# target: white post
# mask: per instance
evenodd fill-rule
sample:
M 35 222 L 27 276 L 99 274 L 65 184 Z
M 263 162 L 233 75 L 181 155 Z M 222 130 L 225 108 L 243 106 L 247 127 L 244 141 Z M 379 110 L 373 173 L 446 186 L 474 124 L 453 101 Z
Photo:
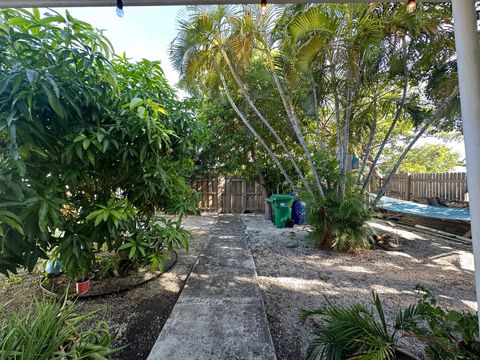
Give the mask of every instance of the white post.
M 476 13 L 474 0 L 452 0 L 458 69 L 461 109 L 466 156 L 468 188 L 469 193 L 473 251 L 475 267 L 475 278 L 477 305 L 480 300 L 480 55 Z

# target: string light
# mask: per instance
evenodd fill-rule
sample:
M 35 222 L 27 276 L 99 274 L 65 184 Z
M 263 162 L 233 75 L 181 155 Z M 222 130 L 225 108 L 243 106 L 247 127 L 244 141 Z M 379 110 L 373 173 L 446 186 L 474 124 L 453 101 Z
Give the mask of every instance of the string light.
M 261 8 L 262 15 L 265 15 L 267 6 L 267 0 L 261 0 L 260 8 Z
M 413 13 L 416 9 L 416 0 L 408 0 L 406 8 L 407 13 Z
M 117 16 L 122 17 L 124 16 L 123 5 L 123 1 L 121 0 L 117 0 L 117 5 L 116 12 Z

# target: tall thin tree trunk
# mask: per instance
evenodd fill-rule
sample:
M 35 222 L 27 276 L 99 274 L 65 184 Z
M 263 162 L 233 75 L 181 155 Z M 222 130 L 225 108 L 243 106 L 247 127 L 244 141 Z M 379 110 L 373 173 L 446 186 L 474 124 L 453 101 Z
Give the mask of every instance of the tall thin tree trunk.
M 362 193 L 365 189 L 367 187 L 373 173 L 374 169 L 376 166 L 390 137 L 390 136 L 394 129 L 396 124 L 400 117 L 406 102 L 406 98 L 408 85 L 408 75 L 406 71 L 403 77 L 403 89 L 402 98 L 400 103 L 398 107 L 394 118 L 381 144 L 373 162 L 367 175 L 364 181 L 362 188 Z
M 273 78 L 286 112 L 291 124 L 304 151 L 307 157 L 311 167 L 319 195 L 324 198 L 324 193 L 312 155 L 307 146 L 304 138 L 302 134 L 299 126 L 299 122 L 294 109 L 289 100 L 284 90 L 274 66 L 269 47 L 268 46 L 266 37 L 265 36 L 264 41 L 265 50 L 270 69 L 272 73 Z
M 340 100 L 338 95 L 337 86 L 337 80 L 333 63 L 331 66 L 332 87 L 334 95 L 334 103 L 335 113 L 337 132 L 337 155 L 340 166 L 343 159 L 343 151 L 341 131 L 342 127 L 341 123 L 340 104 Z
M 290 185 L 294 191 L 298 191 L 293 181 L 288 175 L 281 164 L 276 156 L 263 139 L 254 129 L 251 125 L 246 117 L 240 110 L 234 101 L 229 90 L 224 76 L 220 73 L 219 75 L 227 98 L 231 105 L 234 110 L 241 119 L 245 125 L 255 137 L 261 144 L 270 156 L 279 169 L 282 174 L 286 180 Z
M 322 139 L 320 125 L 320 119 L 318 113 L 318 102 L 316 84 L 312 73 L 310 71 L 310 77 L 312 85 L 312 92 L 314 108 L 314 118 L 316 122 L 317 128 L 317 139 L 320 149 L 323 150 L 325 149 L 325 145 Z
M 349 82 L 347 92 L 347 104 L 345 120 L 344 128 L 343 141 L 343 154 L 341 166 L 340 177 L 339 192 L 341 199 L 344 199 L 345 193 L 346 182 L 347 168 L 348 156 L 349 144 L 350 124 L 351 118 L 352 86 L 351 82 L 352 82 L 350 71 L 349 73 Z
M 453 91 L 445 101 L 434 113 L 425 123 L 420 130 L 410 142 L 404 150 L 395 164 L 392 170 L 387 178 L 384 182 L 381 188 L 372 204 L 372 208 L 376 206 L 386 191 L 390 182 L 398 170 L 403 160 L 413 146 L 417 141 L 425 132 L 431 125 L 435 123 L 439 120 L 444 116 L 446 110 L 455 99 L 458 95 L 459 91 L 458 87 L 455 87 Z
M 370 129 L 369 138 L 368 142 L 362 162 L 361 168 L 358 176 L 357 183 L 360 184 L 362 179 L 363 174 L 365 170 L 368 159 L 370 155 L 375 137 L 378 119 L 377 96 L 377 94 L 375 94 L 373 100 L 373 104 L 374 108 L 372 125 Z
M 230 73 L 237 84 L 243 96 L 247 103 L 250 107 L 260 119 L 262 122 L 272 134 L 280 145 L 286 154 L 290 162 L 294 168 L 301 181 L 303 186 L 308 192 L 312 192 L 311 189 L 302 172 L 298 166 L 293 156 L 286 146 L 284 142 L 256 106 L 253 102 L 247 90 L 245 85 L 240 78 L 236 72 L 232 64 L 228 55 L 225 50 L 222 50 L 222 55 L 229 69 Z
M 253 145 L 250 151 L 253 163 L 257 173 L 260 185 L 264 188 L 265 192 L 267 190 L 266 187 L 266 182 L 257 159 L 256 154 L 255 146 Z

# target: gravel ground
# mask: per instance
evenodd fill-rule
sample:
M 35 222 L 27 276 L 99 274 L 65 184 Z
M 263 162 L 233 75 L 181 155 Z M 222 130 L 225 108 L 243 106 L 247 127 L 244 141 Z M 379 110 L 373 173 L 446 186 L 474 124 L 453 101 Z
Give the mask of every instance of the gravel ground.
M 173 307 L 189 273 L 206 242 L 211 228 L 216 221 L 217 215 L 207 214 L 203 216 L 189 216 L 184 223 L 185 228 L 193 233 L 189 252 L 179 251 L 179 258 L 175 267 L 155 280 L 123 293 L 90 300 L 78 301 L 77 305 L 80 312 L 98 311 L 96 317 L 106 321 L 117 335 L 116 346 L 125 346 L 122 352 L 117 354 L 113 359 L 130 360 L 137 360 L 146 359 Z M 42 293 L 38 289 L 39 275 L 31 274 L 24 274 L 12 280 L 7 280 L 0 278 L 0 304 L 12 300 L 5 311 L 14 311 L 29 305 L 33 296 L 41 297 Z
M 371 224 L 380 231 L 394 232 L 400 239 L 401 251 L 366 251 L 353 254 L 345 254 L 321 251 L 307 240 L 308 228 L 297 226 L 291 229 L 277 229 L 260 215 L 245 215 L 244 219 L 257 270 L 259 284 L 263 294 L 272 335 L 278 359 L 298 359 L 305 358 L 305 351 L 318 321 L 310 320 L 304 325 L 298 323 L 299 310 L 317 308 L 326 304 L 325 297 L 335 304 L 347 306 L 356 303 L 370 304 L 372 290 L 376 291 L 383 301 L 387 319 L 391 321 L 397 310 L 415 302 L 418 298 L 414 288 L 418 282 L 433 292 L 441 304 L 449 309 L 464 310 L 476 310 L 473 268 L 473 258 L 469 247 L 429 236 L 413 231 L 404 231 L 392 228 L 386 223 L 378 220 Z M 421 356 L 422 350 L 417 343 L 405 344 L 409 350 Z

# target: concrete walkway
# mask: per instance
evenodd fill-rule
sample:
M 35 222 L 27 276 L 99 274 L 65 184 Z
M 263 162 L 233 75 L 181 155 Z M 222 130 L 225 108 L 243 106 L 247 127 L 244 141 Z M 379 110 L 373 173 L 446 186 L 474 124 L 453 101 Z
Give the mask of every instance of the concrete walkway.
M 207 360 L 226 360 L 230 359 L 253 360 L 272 360 L 276 358 L 266 316 L 262 297 L 257 282 L 254 261 L 248 246 L 243 221 L 239 215 L 220 215 L 217 223 L 214 227 L 202 254 L 193 269 L 180 296 L 158 338 L 147 360 L 171 359 L 176 360 L 190 359 Z

